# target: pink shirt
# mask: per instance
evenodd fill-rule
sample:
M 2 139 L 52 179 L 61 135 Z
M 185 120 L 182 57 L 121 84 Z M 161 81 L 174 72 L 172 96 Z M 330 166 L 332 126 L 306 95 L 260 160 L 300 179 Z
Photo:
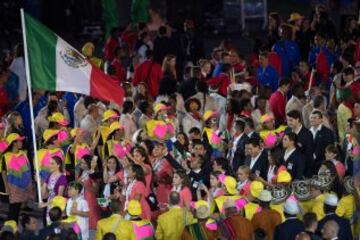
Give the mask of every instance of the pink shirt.
M 128 200 L 134 200 L 136 196 L 137 195 L 141 195 L 140 202 L 142 209 L 142 215 L 141 215 L 143 219 L 151 220 L 151 211 L 150 207 L 147 202 L 145 197 L 146 197 L 144 193 L 146 192 L 146 188 L 143 182 L 137 180 L 131 191 L 130 196 Z
M 192 194 L 189 188 L 187 187 L 183 187 L 179 194 L 180 196 L 180 205 L 181 207 L 190 206 L 190 204 L 192 200 Z

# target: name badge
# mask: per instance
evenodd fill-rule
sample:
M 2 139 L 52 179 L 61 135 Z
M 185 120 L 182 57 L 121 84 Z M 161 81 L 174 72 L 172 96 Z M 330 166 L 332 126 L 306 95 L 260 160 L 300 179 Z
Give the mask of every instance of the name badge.
M 292 170 L 293 166 L 293 163 L 289 163 L 287 166 L 288 169 L 291 170 Z

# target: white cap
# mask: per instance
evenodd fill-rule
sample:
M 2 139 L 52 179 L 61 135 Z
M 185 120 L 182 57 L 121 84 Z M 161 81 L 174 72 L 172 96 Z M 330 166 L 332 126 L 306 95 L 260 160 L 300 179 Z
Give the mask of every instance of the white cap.
M 325 199 L 324 204 L 327 204 L 325 205 L 336 207 L 338 203 L 338 197 L 334 194 L 331 193 L 327 195 Z
M 298 204 L 296 200 L 292 199 L 287 199 L 284 205 L 284 212 L 291 215 L 295 215 L 299 213 L 300 210 Z
M 272 196 L 270 192 L 271 191 L 266 190 L 262 190 L 264 191 L 261 191 L 258 197 L 259 200 L 263 202 L 270 202 L 272 200 Z

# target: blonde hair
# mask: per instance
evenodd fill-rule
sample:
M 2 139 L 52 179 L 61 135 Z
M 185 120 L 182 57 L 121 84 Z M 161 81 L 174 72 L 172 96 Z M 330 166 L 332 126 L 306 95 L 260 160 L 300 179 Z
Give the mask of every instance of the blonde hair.
M 210 61 L 206 59 L 200 59 L 199 58 L 198 63 L 201 68 L 205 66 L 206 64 L 210 64 Z
M 242 165 L 238 168 L 238 172 L 240 170 L 242 170 L 245 174 L 250 175 L 251 171 L 250 167 L 246 165 Z

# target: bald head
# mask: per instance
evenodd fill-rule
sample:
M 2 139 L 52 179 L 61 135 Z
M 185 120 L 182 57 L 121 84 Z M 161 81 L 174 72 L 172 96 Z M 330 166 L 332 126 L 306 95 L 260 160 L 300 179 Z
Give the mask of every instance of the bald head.
M 311 240 L 311 237 L 309 236 L 310 235 L 304 232 L 301 232 L 303 233 L 300 233 L 296 236 L 295 240 Z
M 169 195 L 169 204 L 172 206 L 179 205 L 180 201 L 180 196 L 178 192 L 172 191 Z
M 324 239 L 332 239 L 336 237 L 338 237 L 339 230 L 339 226 L 335 221 L 331 220 L 327 222 L 326 222 L 323 227 L 322 231 L 322 235 Z

